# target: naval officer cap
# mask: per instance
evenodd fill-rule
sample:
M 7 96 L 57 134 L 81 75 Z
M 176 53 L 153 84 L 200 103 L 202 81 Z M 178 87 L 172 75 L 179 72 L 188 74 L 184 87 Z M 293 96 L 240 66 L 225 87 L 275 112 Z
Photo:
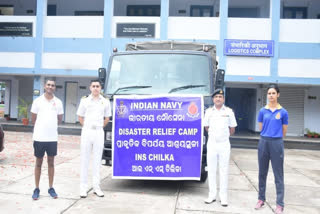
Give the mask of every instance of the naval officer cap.
M 213 92 L 212 97 L 213 97 L 218 94 L 220 94 L 224 96 L 224 91 L 221 89 L 217 89 Z

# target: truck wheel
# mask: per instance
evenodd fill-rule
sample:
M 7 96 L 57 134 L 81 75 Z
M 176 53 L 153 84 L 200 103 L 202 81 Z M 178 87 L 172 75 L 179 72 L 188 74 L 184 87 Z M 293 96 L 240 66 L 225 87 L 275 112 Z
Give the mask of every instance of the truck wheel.
M 110 166 L 112 166 L 112 161 L 110 160 L 105 160 L 105 165 Z
M 208 174 L 208 172 L 207 171 L 203 171 L 201 174 L 200 182 L 205 182 L 207 178 Z

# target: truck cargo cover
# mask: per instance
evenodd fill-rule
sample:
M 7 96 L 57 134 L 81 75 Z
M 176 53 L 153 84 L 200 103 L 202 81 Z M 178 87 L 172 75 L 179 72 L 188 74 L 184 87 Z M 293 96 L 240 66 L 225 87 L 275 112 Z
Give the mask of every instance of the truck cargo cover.
M 128 43 L 126 46 L 126 51 L 137 51 L 158 50 L 179 50 L 200 51 L 204 51 L 207 49 L 208 52 L 215 57 L 216 53 L 216 46 L 211 44 L 199 43 L 194 42 L 174 41 L 153 41 L 151 42 L 146 42 Z

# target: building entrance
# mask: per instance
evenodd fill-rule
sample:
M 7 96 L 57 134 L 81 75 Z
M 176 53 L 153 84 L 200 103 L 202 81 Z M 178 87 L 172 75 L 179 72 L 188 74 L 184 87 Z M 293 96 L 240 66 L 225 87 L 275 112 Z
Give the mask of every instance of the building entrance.
M 227 106 L 233 109 L 238 125 L 236 129 L 236 131 L 255 131 L 256 109 L 256 89 L 240 88 L 227 88 L 226 91 L 226 98 L 225 102 Z

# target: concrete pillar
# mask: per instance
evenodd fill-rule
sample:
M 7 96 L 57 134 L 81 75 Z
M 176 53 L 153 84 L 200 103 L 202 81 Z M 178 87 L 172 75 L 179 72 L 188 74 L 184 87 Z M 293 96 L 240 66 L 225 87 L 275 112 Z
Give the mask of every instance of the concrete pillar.
M 219 11 L 220 17 L 220 38 L 218 42 L 217 49 L 217 55 L 219 56 L 218 67 L 218 68 L 226 70 L 226 55 L 225 57 L 223 53 L 224 47 L 224 39 L 227 39 L 227 35 L 228 19 L 228 0 L 220 0 L 220 13 Z
M 112 52 L 112 39 L 111 35 L 112 25 L 112 19 L 114 11 L 114 1 L 116 0 L 104 0 L 104 31 L 103 44 L 104 42 L 103 54 L 102 67 L 108 67 L 108 61 L 110 56 Z
M 161 0 L 161 6 L 160 23 L 160 40 L 167 40 L 168 38 L 168 26 L 169 8 L 169 0 Z
M 44 18 L 46 17 L 47 13 L 47 0 L 37 0 L 37 6 L 36 25 L 36 34 L 35 61 L 35 68 L 34 73 L 37 74 L 41 74 L 42 60 L 43 47 L 44 39 L 43 33 L 44 25 Z
M 270 1 L 271 7 L 270 5 L 271 10 L 270 12 L 271 20 L 272 24 L 271 37 L 274 42 L 274 57 L 271 58 L 270 67 L 270 75 L 273 81 L 276 82 L 277 82 L 278 76 L 278 68 L 279 50 L 279 46 L 280 18 L 280 10 L 281 4 L 279 0 L 272 0 Z

